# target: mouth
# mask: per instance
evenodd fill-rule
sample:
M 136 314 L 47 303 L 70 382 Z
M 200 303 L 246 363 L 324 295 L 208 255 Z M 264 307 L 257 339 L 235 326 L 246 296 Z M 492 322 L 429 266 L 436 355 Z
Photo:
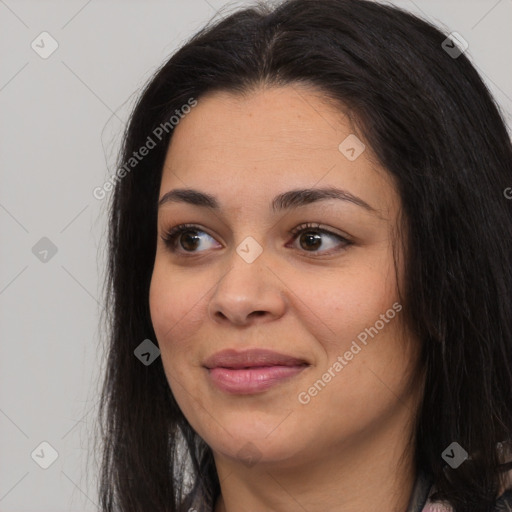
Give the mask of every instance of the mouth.
M 292 356 L 275 352 L 270 350 L 256 349 L 245 350 L 240 352 L 233 349 L 228 349 L 216 353 L 204 361 L 204 366 L 209 369 L 217 368 L 219 367 L 233 369 L 245 369 L 259 367 L 264 367 L 283 366 L 288 367 L 309 364 L 306 360 Z
M 254 349 L 241 352 L 233 350 L 227 350 L 216 353 L 205 361 L 204 366 L 207 369 L 210 381 L 220 390 L 231 394 L 251 394 L 263 392 L 286 380 L 296 376 L 311 365 L 303 359 L 267 350 Z

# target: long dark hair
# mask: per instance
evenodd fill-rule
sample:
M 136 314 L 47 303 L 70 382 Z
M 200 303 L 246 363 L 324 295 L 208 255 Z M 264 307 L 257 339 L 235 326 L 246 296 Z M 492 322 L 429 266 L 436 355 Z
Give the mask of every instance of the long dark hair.
M 438 491 L 435 498 L 448 500 L 457 512 L 490 511 L 504 479 L 499 475 L 512 464 L 502 465 L 496 444 L 512 439 L 512 203 L 503 193 L 512 183 L 512 149 L 504 121 L 489 92 L 465 54 L 457 56 L 442 47 L 447 36 L 423 20 L 394 7 L 363 0 L 288 0 L 272 8 L 259 5 L 238 11 L 206 27 L 174 54 L 154 75 L 140 97 L 125 133 L 120 166 L 110 208 L 107 277 L 105 291 L 109 345 L 99 416 L 104 447 L 100 480 L 101 507 L 104 512 L 153 510 L 174 512 L 188 509 L 187 493 L 192 486 L 210 511 L 221 489 L 210 449 L 192 429 L 172 396 L 160 358 L 146 367 L 133 353 L 145 338 L 157 343 L 150 317 L 148 295 L 157 241 L 157 204 L 163 163 L 174 128 L 169 119 L 213 89 L 245 93 L 260 85 L 309 84 L 350 111 L 363 138 L 397 183 L 407 233 L 404 304 L 408 325 L 422 342 L 422 363 L 426 373 L 424 396 L 417 417 L 413 449 L 416 467 L 432 477 Z M 471 455 L 457 470 L 449 468 L 440 454 L 455 441 Z M 125 165 L 142 146 L 149 146 L 148 137 L 156 144 L 132 168 Z

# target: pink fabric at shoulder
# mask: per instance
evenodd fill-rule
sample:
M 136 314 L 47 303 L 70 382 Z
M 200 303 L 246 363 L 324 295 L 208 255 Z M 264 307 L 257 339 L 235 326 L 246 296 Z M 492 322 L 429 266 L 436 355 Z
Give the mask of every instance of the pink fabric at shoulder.
M 433 503 L 429 500 L 423 508 L 421 512 L 453 512 L 453 508 L 452 507 L 445 504 L 439 503 Z

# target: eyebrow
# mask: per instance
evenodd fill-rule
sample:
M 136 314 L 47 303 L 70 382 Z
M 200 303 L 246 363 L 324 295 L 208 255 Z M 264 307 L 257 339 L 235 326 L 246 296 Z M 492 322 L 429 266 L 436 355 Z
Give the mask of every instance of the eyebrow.
M 352 203 L 365 209 L 375 215 L 380 216 L 380 212 L 371 206 L 363 200 L 347 191 L 331 187 L 319 188 L 295 189 L 277 195 L 272 202 L 272 209 L 274 213 L 299 207 L 323 200 L 335 199 Z M 217 211 L 220 211 L 220 204 L 216 197 L 193 189 L 188 188 L 186 189 L 173 189 L 162 196 L 158 203 L 159 208 L 164 205 L 170 203 L 185 203 L 201 207 L 211 208 Z

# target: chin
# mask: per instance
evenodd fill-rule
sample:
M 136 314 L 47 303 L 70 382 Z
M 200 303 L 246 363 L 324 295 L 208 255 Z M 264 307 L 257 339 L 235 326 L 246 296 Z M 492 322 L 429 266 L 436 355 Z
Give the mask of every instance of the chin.
M 297 460 L 301 460 L 301 444 L 296 435 L 288 431 L 283 431 L 278 434 L 274 432 L 269 435 L 275 427 L 275 423 L 271 428 L 258 429 L 253 426 L 237 426 L 235 432 L 231 429 L 232 436 L 223 431 L 222 438 L 212 438 L 211 434 L 204 440 L 215 453 L 223 457 L 238 461 L 249 467 L 256 463 L 273 465 L 277 464 L 282 465 L 289 462 L 291 466 L 297 465 Z

